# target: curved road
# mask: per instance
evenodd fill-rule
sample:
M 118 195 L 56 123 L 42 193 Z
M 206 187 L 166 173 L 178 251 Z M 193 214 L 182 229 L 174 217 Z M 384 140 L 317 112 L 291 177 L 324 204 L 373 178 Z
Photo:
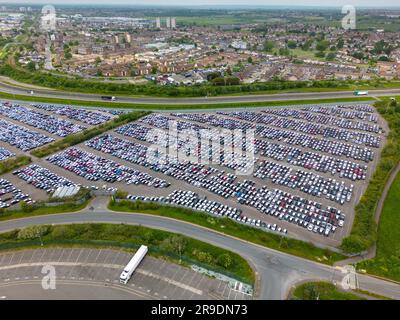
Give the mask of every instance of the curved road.
M 257 299 L 285 299 L 291 287 L 299 281 L 312 280 L 320 280 L 340 282 L 345 274 L 341 274 L 341 269 L 328 266 L 293 256 L 227 236 L 198 226 L 175 220 L 162 217 L 139 214 L 117 213 L 104 210 L 100 210 L 92 212 L 84 212 L 41 216 L 0 222 L 0 233 L 10 230 L 36 224 L 66 224 L 92 222 L 138 224 L 182 234 L 222 247 L 237 253 L 244 257 L 255 267 L 257 274 Z M 368 291 L 400 300 L 400 284 L 385 281 L 363 275 L 358 275 L 359 288 Z
M 334 92 L 311 92 L 299 93 L 265 94 L 255 95 L 233 96 L 205 97 L 183 98 L 164 98 L 142 97 L 137 97 L 117 96 L 118 102 L 128 103 L 149 104 L 192 104 L 190 105 L 203 104 L 230 103 L 251 102 L 281 101 L 290 100 L 315 99 L 354 98 L 353 91 L 338 91 Z M 90 101 L 102 101 L 100 95 L 88 94 L 82 93 L 66 92 L 50 89 L 40 88 L 35 88 L 33 96 L 38 97 L 51 98 L 70 99 Z M 16 86 L 5 82 L 0 79 L 0 91 L 5 93 L 30 96 L 28 92 L 30 89 Z M 400 89 L 386 89 L 382 90 L 369 90 L 371 96 L 377 96 L 400 95 Z

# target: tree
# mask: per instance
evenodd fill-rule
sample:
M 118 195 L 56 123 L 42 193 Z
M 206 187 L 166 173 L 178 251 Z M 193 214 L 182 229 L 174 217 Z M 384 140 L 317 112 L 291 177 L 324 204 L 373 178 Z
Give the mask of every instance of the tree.
M 65 51 L 64 53 L 64 57 L 67 61 L 68 60 L 72 58 L 72 55 L 70 51 Z
M 174 235 L 174 236 L 167 238 L 163 241 L 162 245 L 166 250 L 170 250 L 178 254 L 179 254 L 180 260 L 181 261 L 182 254 L 183 254 L 186 248 L 187 244 L 187 240 L 182 236 L 178 235 Z
M 32 61 L 30 61 L 27 65 L 27 69 L 32 72 L 34 72 L 36 69 L 36 64 Z
M 232 258 L 229 254 L 226 253 L 221 255 L 217 258 L 217 264 L 222 266 L 226 269 L 228 269 L 231 265 L 233 261 Z
M 287 44 L 288 48 L 293 49 L 295 49 L 297 47 L 297 43 L 295 41 L 291 40 L 289 40 Z
M 316 46 L 316 49 L 319 51 L 324 51 L 328 48 L 329 44 L 329 42 L 325 40 L 322 40 L 318 42 Z
M 21 210 L 26 213 L 32 212 L 34 209 L 34 207 L 33 206 L 29 204 L 24 201 L 23 200 L 20 204 Z
M 279 55 L 284 56 L 289 56 L 290 54 L 290 52 L 288 48 L 280 48 L 279 51 Z
M 313 44 L 313 40 L 309 39 L 311 40 L 307 40 L 302 46 L 303 47 L 301 47 L 303 51 L 308 51 L 312 45 Z
M 117 191 L 114 196 L 115 196 L 116 199 L 126 199 L 128 195 L 128 192 L 121 190 L 117 190 Z
M 310 284 L 309 286 L 308 284 L 304 290 L 304 295 L 303 299 L 308 300 L 317 300 L 319 295 L 315 288 L 313 284 Z
M 181 257 L 186 248 L 187 244 L 187 240 L 182 236 L 176 235 L 177 236 L 173 236 L 170 241 L 171 243 L 172 248 L 174 251 L 175 252 L 179 254 L 181 260 Z
M 248 57 L 247 62 L 248 60 L 248 63 L 252 64 L 253 62 L 253 61 L 252 57 Z
M 340 38 L 337 44 L 337 47 L 338 49 L 342 49 L 344 46 L 344 40 L 341 38 Z
M 264 42 L 264 51 L 268 52 L 272 52 L 272 51 L 275 47 L 275 45 L 273 41 L 268 40 Z
M 38 238 L 40 238 L 45 235 L 50 231 L 50 227 L 49 226 L 41 225 L 32 225 L 34 226 L 30 226 L 23 229 L 18 232 L 18 239 L 25 240 L 32 240 Z

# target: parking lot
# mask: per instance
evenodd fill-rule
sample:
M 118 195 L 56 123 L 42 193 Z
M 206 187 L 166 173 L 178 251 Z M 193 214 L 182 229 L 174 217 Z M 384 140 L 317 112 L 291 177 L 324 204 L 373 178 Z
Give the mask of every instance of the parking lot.
M 134 273 L 127 285 L 120 285 L 119 280 L 120 273 L 132 257 L 133 253 L 107 249 L 45 249 L 27 250 L 5 253 L 0 253 L 0 294 L 8 299 L 89 299 L 143 299 L 163 300 L 218 299 L 248 299 L 252 297 L 231 289 L 230 283 L 211 278 L 187 268 L 182 267 L 163 260 L 156 259 L 147 255 Z M 41 271 L 46 264 L 55 267 L 56 283 L 56 290 L 44 290 L 40 284 L 45 274 Z
M 292 237 L 324 245 L 337 246 L 343 237 L 349 234 L 354 217 L 354 208 L 364 191 L 377 163 L 388 132 L 387 125 L 370 105 L 316 105 L 293 107 L 276 107 L 253 111 L 223 112 L 155 113 L 44 159 L 36 160 L 35 164 L 50 171 L 55 181 L 40 182 L 41 188 L 32 192 L 43 198 L 60 177 L 71 183 L 101 188 L 105 186 L 124 190 L 133 196 L 154 197 L 167 197 L 176 192 L 180 194 L 179 205 L 204 211 L 217 216 L 227 216 L 241 223 L 263 228 L 268 232 L 283 232 Z M 104 112 L 88 115 L 88 121 L 84 120 L 87 111 L 78 112 L 71 108 L 40 105 L 32 108 L 85 125 L 104 121 L 113 115 Z M 220 130 L 254 130 L 255 136 L 252 143 L 245 145 L 243 137 L 233 136 L 232 144 L 242 146 L 244 151 L 256 154 L 251 160 L 243 155 L 233 157 L 225 140 L 218 140 L 217 148 L 211 143 L 220 134 Z M 7 179 L 24 191 L 24 179 L 20 173 L 20 178 L 16 175 L 7 175 Z M 174 161 L 170 151 L 185 155 L 183 161 Z M 0 145 L 12 152 L 17 149 L 0 141 Z

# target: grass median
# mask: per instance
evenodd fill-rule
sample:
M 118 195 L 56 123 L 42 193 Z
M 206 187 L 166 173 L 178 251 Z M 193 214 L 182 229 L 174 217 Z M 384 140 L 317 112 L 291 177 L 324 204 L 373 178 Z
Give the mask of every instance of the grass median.
M 319 248 L 310 243 L 293 239 L 275 234 L 266 232 L 262 230 L 244 225 L 227 218 L 215 218 L 207 214 L 182 208 L 161 205 L 156 203 L 133 202 L 125 200 L 117 202 L 111 200 L 108 207 L 111 211 L 126 212 L 132 212 L 149 214 L 173 218 L 195 224 L 260 245 L 311 260 L 331 265 L 335 262 L 345 258 L 342 254 Z
M 6 160 L 0 161 L 0 175 L 7 173 L 16 169 L 23 166 L 27 165 L 31 162 L 31 158 L 27 156 L 18 156 Z
M 243 282 L 253 285 L 255 280 L 254 272 L 246 260 L 236 253 L 212 245 L 192 238 L 160 230 L 139 226 L 107 224 L 71 224 L 73 225 L 39 226 L 31 226 L 21 230 L 15 230 L 0 234 L 0 250 L 11 250 L 24 248 L 41 247 L 41 243 L 45 246 L 82 246 L 120 248 L 134 251 L 141 245 L 147 245 L 149 249 L 149 254 L 188 266 L 195 264 L 237 279 Z
M 103 133 L 128 123 L 136 120 L 150 113 L 149 112 L 143 111 L 137 111 L 120 115 L 116 118 L 108 122 L 90 129 L 85 130 L 85 131 L 68 136 L 62 139 L 34 150 L 30 153 L 34 156 L 41 158 L 63 150 L 70 147 L 90 139 Z
M 27 206 L 22 209 L 14 210 L 0 210 L 0 221 L 10 220 L 14 219 L 25 218 L 35 216 L 48 215 L 52 214 L 67 213 L 77 212 L 84 209 L 89 203 L 90 199 L 89 199 L 79 204 L 71 203 L 65 203 L 53 206 L 40 205 L 37 207 Z
M 307 282 L 309 283 L 304 283 L 296 287 L 292 293 L 290 299 L 293 300 L 366 300 L 366 299 L 351 292 L 347 291 L 340 290 L 331 283 L 323 282 Z

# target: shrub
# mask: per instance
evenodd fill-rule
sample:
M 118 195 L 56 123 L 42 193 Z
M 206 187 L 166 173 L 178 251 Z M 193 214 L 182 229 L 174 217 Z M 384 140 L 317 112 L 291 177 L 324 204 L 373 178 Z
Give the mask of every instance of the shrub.
M 50 227 L 45 225 L 33 225 L 35 226 L 30 226 L 23 229 L 18 232 L 18 239 L 25 240 L 30 240 L 35 239 L 39 237 L 45 236 L 50 230 Z

